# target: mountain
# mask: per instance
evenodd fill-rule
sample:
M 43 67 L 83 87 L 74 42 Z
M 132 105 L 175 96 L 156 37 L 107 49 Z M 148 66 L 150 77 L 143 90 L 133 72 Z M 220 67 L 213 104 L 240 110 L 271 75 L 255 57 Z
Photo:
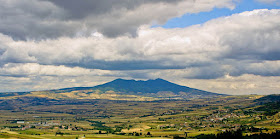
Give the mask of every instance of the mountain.
M 162 79 L 158 78 L 159 79 L 151 80 L 144 81 L 140 80 L 141 81 L 131 80 L 117 79 L 113 81 L 100 85 L 93 87 L 94 89 L 98 89 L 103 91 L 107 91 L 111 90 L 120 92 L 131 93 L 137 93 L 141 92 L 143 94 L 151 93 L 168 92 L 172 92 L 176 94 L 178 94 L 181 92 L 194 94 L 192 95 L 219 95 L 221 94 L 211 93 L 209 92 L 183 86 L 178 85 Z
M 171 99 L 193 99 L 197 98 L 218 97 L 223 95 L 219 94 L 205 91 L 188 87 L 175 84 L 165 80 L 158 78 L 159 79 L 143 81 L 142 80 L 136 81 L 138 80 L 133 80 L 117 79 L 107 83 L 91 87 L 81 87 L 65 88 L 56 90 L 36 91 L 27 93 L 23 93 L 22 97 L 23 96 L 42 97 L 47 97 L 53 99 L 102 99 L 125 100 L 131 100 L 135 101 L 140 100 L 148 100 Z M 7 93 L 6 96 L 10 96 Z

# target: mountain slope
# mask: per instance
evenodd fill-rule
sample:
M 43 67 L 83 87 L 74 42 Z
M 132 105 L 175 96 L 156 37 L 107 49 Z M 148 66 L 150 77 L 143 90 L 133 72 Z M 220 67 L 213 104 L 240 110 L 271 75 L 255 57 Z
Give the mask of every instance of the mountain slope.
M 272 95 L 268 95 L 255 100 L 255 102 L 258 102 L 259 104 L 272 103 L 279 102 L 280 104 L 280 94 L 270 94 Z
M 117 79 L 113 81 L 100 85 L 94 87 L 91 89 L 98 89 L 102 91 L 107 91 L 111 90 L 121 92 L 129 93 L 129 92 L 133 93 L 137 93 L 140 92 L 144 94 L 151 93 L 156 93 L 165 91 L 166 92 L 172 92 L 176 94 L 179 94 L 180 92 L 191 93 L 197 95 L 219 95 L 221 94 L 211 93 L 209 92 L 183 86 L 178 85 L 159 78 L 158 79 L 152 80 L 143 81 L 141 80 L 139 81 L 131 80 Z
M 117 79 L 110 82 L 92 87 L 78 87 L 58 89 L 56 90 L 37 91 L 25 93 L 21 95 L 20 94 L 16 95 L 12 95 L 4 94 L 12 98 L 18 96 L 40 97 L 44 97 L 52 99 L 102 99 L 123 100 L 129 100 L 138 101 L 166 99 L 193 99 L 197 98 L 218 97 L 223 95 L 221 94 L 213 93 L 201 90 L 179 85 L 170 82 L 162 79 L 149 80 L 145 81 L 139 80 L 140 81 L 132 80 Z
M 94 90 L 92 91 L 87 92 L 88 94 L 92 93 L 98 89 L 99 93 L 104 93 L 110 91 L 116 92 L 120 94 L 138 95 L 152 97 L 174 97 L 179 98 L 177 97 L 189 98 L 208 97 L 217 96 L 221 96 L 222 94 L 213 93 L 201 90 L 175 84 L 165 80 L 158 78 L 159 79 L 143 81 L 141 80 L 137 81 L 135 80 L 131 80 L 117 79 L 110 82 L 92 87 L 83 87 L 65 88 L 54 91 L 58 93 L 63 92 L 67 92 L 80 90 Z

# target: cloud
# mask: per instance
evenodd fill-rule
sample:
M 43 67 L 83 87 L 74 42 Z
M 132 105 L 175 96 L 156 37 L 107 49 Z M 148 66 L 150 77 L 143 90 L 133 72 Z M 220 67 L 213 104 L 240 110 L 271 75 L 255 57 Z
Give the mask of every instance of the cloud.
M 64 65 L 59 66 L 49 65 L 40 65 L 36 63 L 24 63 L 26 64 L 18 63 L 7 63 L 9 64 L 5 64 L 1 69 L 0 67 L 0 76 L 13 76 L 17 77 L 17 76 L 21 77 L 36 76 L 68 76 L 72 77 L 89 75 L 92 76 L 108 76 L 112 75 L 113 72 L 105 70 L 91 69 L 86 69 L 78 67 L 73 67 L 73 68 L 62 66 Z M 114 75 L 118 74 L 115 71 Z
M 145 25 L 151 25 L 155 23 L 161 24 L 171 18 L 180 16 L 186 13 L 196 13 L 204 11 L 209 11 L 215 7 L 222 8 L 228 8 L 232 9 L 235 5 L 229 0 L 179 0 L 155 0 L 151 1 L 147 0 L 138 0 L 134 1 L 124 0 L 108 0 L 104 1 L 96 0 L 85 0 L 81 1 L 71 0 L 20 0 L 22 1 L 14 0 L 0 0 L 1 4 L 0 9 L 0 16 L 1 20 L 0 31 L 3 34 L 11 36 L 14 40 L 33 40 L 52 39 L 60 37 L 66 37 L 89 36 L 95 32 L 99 32 L 108 37 L 127 36 L 137 36 L 137 31 L 140 26 Z
M 4 92 L 11 91 L 9 92 L 22 91 L 29 91 L 42 90 L 57 89 L 76 86 L 94 86 L 109 80 L 112 80 L 117 77 L 122 77 L 126 75 L 117 71 L 112 71 L 93 69 L 87 69 L 76 67 L 70 68 L 72 67 L 68 67 L 61 65 L 62 66 L 46 65 L 40 65 L 36 63 L 8 63 L 0 68 L 0 81 L 1 87 L 0 92 Z
M 78 76 L 74 78 L 75 77 L 67 76 L 39 76 L 19 77 L 5 76 L 1 76 L 0 81 L 1 86 L 0 91 L 0 92 L 4 92 L 29 91 L 44 90 L 57 89 L 71 87 L 89 86 L 93 86 L 115 79 L 115 77 L 107 76 Z
M 191 78 L 216 78 L 222 76 L 227 73 L 237 76 L 249 72 L 242 67 L 255 63 L 261 63 L 269 60 L 271 64 L 280 59 L 279 55 L 280 51 L 278 45 L 280 41 L 280 20 L 278 20 L 280 15 L 280 10 L 267 10 L 255 10 L 213 20 L 201 25 L 197 25 L 181 29 L 174 29 L 152 28 L 143 26 L 138 30 L 139 36 L 135 38 L 125 36 L 121 36 L 116 38 L 108 38 L 97 32 L 91 36 L 74 38 L 68 37 L 61 37 L 55 40 L 51 39 L 38 41 L 15 41 L 10 37 L 5 35 L 1 35 L 0 48 L 1 55 L 0 57 L 2 65 L 6 63 L 37 63 L 41 65 L 62 65 L 70 67 L 79 67 L 89 69 L 114 70 L 134 70 L 157 69 L 180 69 L 193 70 L 192 75 L 186 77 Z M 263 72 L 262 75 L 267 75 Z
M 279 84 L 280 78 L 279 76 L 273 76 L 267 77 L 258 75 L 248 74 L 244 74 L 240 76 L 234 76 L 226 75 L 217 79 L 210 79 L 206 80 L 200 79 L 179 79 L 173 78 L 172 81 L 177 83 L 183 85 L 195 88 L 199 88 L 203 90 L 207 90 L 213 92 L 228 94 L 233 95 L 240 95 L 257 94 L 261 94 L 265 95 L 270 94 L 279 94 L 279 90 L 280 88 Z
M 228 88 L 232 88 L 229 92 L 246 90 L 251 93 L 254 92 L 263 93 L 269 89 L 269 83 L 274 84 L 280 75 L 279 56 L 280 51 L 279 47 L 280 41 L 280 10 L 259 9 L 216 19 L 209 21 L 204 24 L 183 28 L 166 29 L 162 28 L 151 28 L 147 25 L 137 25 L 137 30 L 138 36 L 134 37 L 124 36 L 119 36 L 115 38 L 110 37 L 99 30 L 87 36 L 82 35 L 74 37 L 67 35 L 63 35 L 55 39 L 30 40 L 15 40 L 13 35 L 10 36 L 4 33 L 0 34 L 0 74 L 3 78 L 1 85 L 7 79 L 7 84 L 18 84 L 22 86 L 29 86 L 25 90 L 79 86 L 92 86 L 118 77 L 143 79 L 154 78 L 164 78 L 185 85 L 190 84 L 190 87 L 194 87 L 216 92 L 215 90 L 222 92 Z M 77 17 L 66 17 L 64 19 L 78 21 Z M 61 10 L 62 8 L 53 3 L 45 2 Z M 280 88 L 273 86 L 271 91 L 274 92 Z M 261 81 L 266 82 L 267 87 L 261 86 Z M 64 12 L 66 16 L 69 11 L 65 7 Z M 130 10 L 134 11 L 140 7 L 136 6 Z M 171 4 L 176 5 L 182 1 L 178 1 Z M 54 83 L 63 82 L 63 84 L 57 85 Z M 106 10 L 110 13 L 115 9 Z M 84 19 L 91 15 L 84 15 Z M 91 83 L 93 79 L 98 81 Z M 49 84 L 43 87 L 43 83 Z M 142 7 L 147 5 L 143 2 Z M 4 89 L 9 90 L 7 85 Z M 155 3 L 148 3 L 149 6 Z M 239 83 L 241 77 L 243 81 Z M 254 82 L 254 77 L 258 80 Z M 216 89 L 213 84 L 217 84 Z M 18 77 L 19 81 L 15 81 Z M 251 80 L 244 80 L 247 78 Z

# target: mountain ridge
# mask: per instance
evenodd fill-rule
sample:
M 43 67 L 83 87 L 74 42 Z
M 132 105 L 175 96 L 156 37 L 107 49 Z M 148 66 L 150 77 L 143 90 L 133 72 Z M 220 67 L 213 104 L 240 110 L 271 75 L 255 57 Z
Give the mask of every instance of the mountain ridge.
M 67 98 L 76 99 L 113 99 L 119 100 L 128 99 L 139 100 L 168 99 L 189 99 L 200 98 L 215 97 L 224 96 L 224 94 L 219 94 L 197 89 L 179 85 L 160 78 L 154 79 L 150 79 L 145 81 L 143 80 L 132 80 L 134 79 L 128 80 L 119 78 L 112 81 L 102 84 L 90 87 L 76 87 L 56 89 L 51 90 L 39 91 L 32 91 L 28 93 L 25 93 L 21 96 L 33 96 L 46 97 L 56 99 L 69 99 Z
M 140 92 L 145 94 L 150 93 L 157 93 L 161 91 L 170 91 L 175 93 L 176 95 L 180 92 L 202 94 L 224 95 L 222 94 L 214 93 L 202 90 L 176 84 L 160 78 L 154 79 L 155 80 L 151 79 L 145 81 L 143 80 L 134 80 L 132 79 L 128 80 L 119 78 L 112 81 L 102 84 L 91 87 L 78 87 L 68 88 L 58 89 L 61 90 L 69 90 L 67 91 L 74 90 L 94 89 L 98 89 L 105 92 L 108 91 L 112 90 L 113 91 L 124 92 L 128 93 L 129 92 L 139 93 Z

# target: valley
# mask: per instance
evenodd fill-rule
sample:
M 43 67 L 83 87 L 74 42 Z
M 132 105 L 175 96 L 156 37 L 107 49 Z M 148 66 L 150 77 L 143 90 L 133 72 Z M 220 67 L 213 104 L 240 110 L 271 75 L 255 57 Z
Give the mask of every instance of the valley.
M 89 138 L 193 138 L 203 139 L 204 138 L 215 138 L 236 137 L 252 138 L 255 136 L 280 136 L 279 132 L 280 128 L 280 95 L 274 95 L 265 96 L 261 95 L 252 95 L 234 96 L 214 93 L 187 87 L 178 85 L 161 79 L 142 81 L 115 79 L 117 80 L 93 87 L 77 87 L 52 90 L 9 93 L 0 93 L 0 138 L 42 139 L 47 138 L 70 139 Z
M 94 100 L 78 99 L 60 100 L 30 97 L 25 97 L 9 100 L 1 100 L 0 128 L 1 128 L 0 138 L 70 138 L 165 138 L 183 138 L 187 136 L 187 138 L 197 138 L 202 134 L 216 134 L 228 131 L 234 131 L 242 129 L 244 136 L 255 134 L 276 132 L 276 130 L 280 130 L 280 120 L 279 107 L 274 107 L 270 108 L 258 101 L 264 96 L 251 95 L 246 96 L 226 96 L 218 98 L 207 98 L 191 100 L 168 100 L 146 101 L 108 100 Z M 272 113 L 268 112 L 275 111 Z

